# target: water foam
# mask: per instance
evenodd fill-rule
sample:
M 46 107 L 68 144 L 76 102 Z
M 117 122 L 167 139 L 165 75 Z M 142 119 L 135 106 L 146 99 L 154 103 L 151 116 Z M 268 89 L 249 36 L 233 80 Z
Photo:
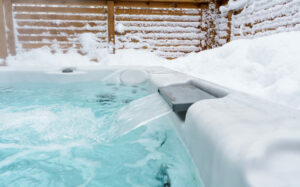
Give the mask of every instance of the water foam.
M 158 93 L 150 95 L 134 101 L 125 106 L 118 111 L 116 115 L 115 125 L 111 127 L 111 133 L 110 133 L 112 137 L 116 137 L 125 135 L 137 128 L 145 125 L 153 121 L 169 114 L 172 112 L 170 108 L 164 100 L 160 97 Z

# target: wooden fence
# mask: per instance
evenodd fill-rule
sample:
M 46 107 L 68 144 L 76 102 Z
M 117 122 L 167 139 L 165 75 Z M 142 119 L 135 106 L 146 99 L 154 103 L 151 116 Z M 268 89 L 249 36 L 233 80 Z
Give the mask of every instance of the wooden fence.
M 98 37 L 100 46 L 104 48 L 109 48 L 111 52 L 123 49 L 142 49 L 154 52 L 158 55 L 169 59 L 178 57 L 191 52 L 198 52 L 212 47 L 211 37 L 207 35 L 213 35 L 213 24 L 210 24 L 209 17 L 209 3 L 216 3 L 211 0 L 111 0 L 104 1 L 100 0 L 0 0 L 0 45 L 2 46 L 0 52 L 0 58 L 5 58 L 8 54 L 14 55 L 18 52 L 46 46 L 55 48 L 59 47 L 65 50 L 75 49 L 80 50 L 82 46 L 79 39 L 81 33 L 93 33 Z
M 299 2 L 295 0 L 284 0 L 280 3 L 267 0 L 263 0 L 254 7 L 250 4 L 242 10 L 225 12 L 220 12 L 219 7 L 227 4 L 229 0 L 0 0 L 0 60 L 20 52 L 45 46 L 55 49 L 60 48 L 65 51 L 72 50 L 82 51 L 80 36 L 84 33 L 93 33 L 98 39 L 98 47 L 105 48 L 113 52 L 124 49 L 134 49 L 147 50 L 169 59 L 179 57 L 191 52 L 197 52 L 225 44 L 231 40 L 265 35 L 285 31 L 299 30 Z

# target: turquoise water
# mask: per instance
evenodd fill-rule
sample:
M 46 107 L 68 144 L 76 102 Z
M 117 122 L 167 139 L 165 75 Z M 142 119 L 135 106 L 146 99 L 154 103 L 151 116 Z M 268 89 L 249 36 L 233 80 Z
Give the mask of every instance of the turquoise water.
M 135 86 L 126 86 L 91 82 L 89 83 L 52 84 L 27 83 L 23 84 L 0 85 L 0 187 L 11 186 L 32 187 L 54 186 L 52 187 L 67 186 L 73 187 L 78 186 L 124 187 L 128 186 L 155 187 L 161 186 L 165 187 L 172 186 L 179 187 L 186 186 L 190 187 L 197 186 L 202 186 L 194 166 L 185 148 L 175 132 L 167 115 L 150 121 L 145 125 L 130 130 L 120 134 L 120 129 L 129 123 L 133 123 L 134 119 L 143 118 L 141 115 L 150 103 L 144 98 L 155 97 L 155 95 L 151 96 L 150 86 L 146 84 Z M 126 116 L 130 119 L 125 125 L 124 120 L 120 120 L 120 111 L 126 111 L 135 105 L 139 111 Z

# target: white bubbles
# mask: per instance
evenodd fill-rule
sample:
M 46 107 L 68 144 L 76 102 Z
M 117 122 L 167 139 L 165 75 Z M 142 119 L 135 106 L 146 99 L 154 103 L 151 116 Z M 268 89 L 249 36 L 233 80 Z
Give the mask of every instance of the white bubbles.
M 72 106 L 52 106 L 41 106 L 35 109 L 27 111 L 18 111 L 0 110 L 0 117 L 1 121 L 0 132 L 8 131 L 11 133 L 3 133 L 2 137 L 18 139 L 22 142 L 27 139 L 27 142 L 50 141 L 58 142 L 64 140 L 84 139 L 89 141 L 93 141 L 97 142 L 102 140 L 98 131 L 98 127 L 102 122 L 102 118 L 95 118 L 94 113 L 88 108 L 83 108 Z M 23 129 L 22 134 L 17 131 L 21 129 Z

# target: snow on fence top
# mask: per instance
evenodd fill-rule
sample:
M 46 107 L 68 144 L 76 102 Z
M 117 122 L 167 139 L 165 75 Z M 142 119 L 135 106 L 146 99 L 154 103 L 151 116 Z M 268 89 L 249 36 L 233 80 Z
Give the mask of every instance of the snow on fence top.
M 247 38 L 252 38 L 262 36 L 269 35 L 282 32 L 293 31 L 300 31 L 300 1 L 298 0 L 230 0 L 228 4 L 220 8 L 221 11 L 218 14 L 216 21 L 216 29 L 219 41 L 218 39 L 219 44 L 223 44 L 227 41 L 222 40 L 222 37 L 228 33 L 230 36 L 230 40 L 233 40 Z
M 0 45 L 5 47 L 0 47 L 0 58 L 4 58 L 9 54 L 13 55 L 17 52 L 45 46 L 55 49 L 60 48 L 64 50 L 79 50 L 83 47 L 80 41 L 80 35 L 84 33 L 92 33 L 96 35 L 99 43 L 98 47 L 107 48 L 112 52 L 123 49 L 136 49 L 147 50 L 169 59 L 179 57 L 191 52 L 196 52 L 222 45 L 232 40 L 243 38 L 250 38 L 285 31 L 300 30 L 299 0 L 228 0 L 192 0 L 111 0 L 107 1 L 91 0 L 50 0 L 0 0 Z

